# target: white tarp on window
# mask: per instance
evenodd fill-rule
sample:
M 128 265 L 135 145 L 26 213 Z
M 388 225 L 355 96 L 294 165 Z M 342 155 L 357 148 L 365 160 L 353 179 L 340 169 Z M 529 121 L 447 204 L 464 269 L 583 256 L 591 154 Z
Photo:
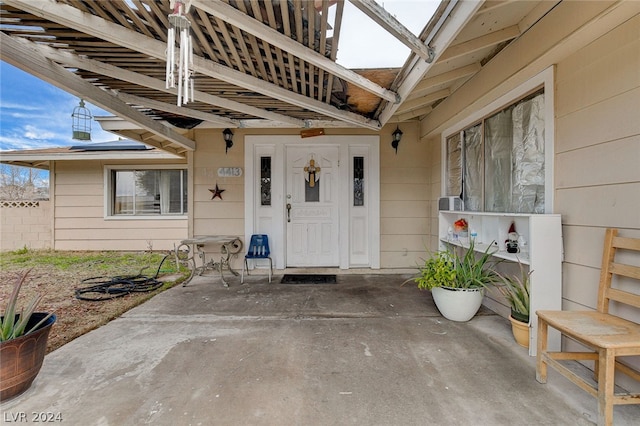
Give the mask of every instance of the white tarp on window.
M 527 213 L 544 213 L 545 157 L 544 149 L 545 145 L 544 124 L 544 95 L 539 95 L 515 106 L 513 112 L 513 135 L 512 158 L 513 166 L 512 211 Z
M 481 125 L 477 125 L 464 131 L 464 173 L 463 188 L 465 210 L 478 211 L 482 211 L 482 195 L 484 162 Z
M 459 147 L 459 138 L 454 134 L 447 139 L 447 195 L 458 195 L 457 190 L 460 186 L 460 177 L 463 176 L 462 186 L 465 210 L 480 211 L 531 213 L 544 213 L 545 170 L 544 93 L 539 93 L 530 98 L 517 103 L 487 118 L 481 123 L 463 131 L 463 155 L 461 160 L 457 151 Z M 458 164 L 464 164 L 462 173 Z
M 484 207 L 485 211 L 500 212 L 506 212 L 511 210 L 512 162 L 511 152 L 512 140 L 512 110 L 509 108 L 489 118 L 485 122 L 485 151 L 486 157 L 485 166 L 486 170 L 485 193 L 485 203 Z

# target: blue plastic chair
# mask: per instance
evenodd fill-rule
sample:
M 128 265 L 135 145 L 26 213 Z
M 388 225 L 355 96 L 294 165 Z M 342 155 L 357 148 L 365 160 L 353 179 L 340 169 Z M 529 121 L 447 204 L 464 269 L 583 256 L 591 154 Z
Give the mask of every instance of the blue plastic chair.
M 244 272 L 247 271 L 247 275 L 249 275 L 248 260 L 265 259 L 269 259 L 269 283 L 271 283 L 272 277 L 272 260 L 270 256 L 270 251 L 268 237 L 266 234 L 253 234 L 251 238 L 248 252 L 245 256 L 243 268 L 241 276 L 241 283 L 244 283 Z

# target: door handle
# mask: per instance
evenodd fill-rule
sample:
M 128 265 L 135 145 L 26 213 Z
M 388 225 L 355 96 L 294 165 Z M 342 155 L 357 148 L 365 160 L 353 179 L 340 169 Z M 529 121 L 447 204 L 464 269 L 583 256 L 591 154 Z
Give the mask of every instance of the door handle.
M 287 222 L 288 222 L 292 221 L 290 220 L 290 216 L 291 204 L 289 203 L 288 202 L 286 206 L 287 210 Z

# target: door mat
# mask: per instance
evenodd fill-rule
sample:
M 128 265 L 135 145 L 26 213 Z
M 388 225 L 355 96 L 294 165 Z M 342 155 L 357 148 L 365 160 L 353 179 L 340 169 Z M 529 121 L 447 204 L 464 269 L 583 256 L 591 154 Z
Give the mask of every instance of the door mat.
M 285 274 L 281 280 L 281 284 L 337 284 L 337 279 L 336 275 L 314 274 Z

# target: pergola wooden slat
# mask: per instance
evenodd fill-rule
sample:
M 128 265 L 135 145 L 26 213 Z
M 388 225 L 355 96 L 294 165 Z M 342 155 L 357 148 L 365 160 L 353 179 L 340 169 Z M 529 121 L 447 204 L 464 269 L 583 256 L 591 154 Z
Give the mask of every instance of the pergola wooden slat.
M 131 108 L 119 109 L 123 120 L 139 121 L 139 115 L 127 116 L 124 112 L 131 110 L 157 120 L 203 120 L 202 125 L 252 127 L 356 127 L 377 130 L 391 120 L 415 119 L 430 113 L 438 101 L 454 92 L 460 84 L 482 68 L 485 60 L 523 33 L 557 2 L 492 2 L 486 5 L 473 0 L 444 0 L 419 36 L 415 36 L 374 0 L 349 0 L 377 24 L 410 48 L 411 52 L 402 69 L 378 70 L 372 73 L 347 69 L 336 62 L 338 43 L 340 39 L 345 0 L 190 0 L 191 7 L 187 15 L 193 40 L 195 99 L 182 109 L 176 107 L 176 90 L 164 87 L 169 0 L 58 0 L 54 1 L 4 0 L 0 4 L 0 29 L 4 35 L 61 66 L 113 98 L 116 103 L 126 99 Z M 22 62 L 0 48 L 1 59 L 17 64 L 31 74 L 39 72 L 28 68 L 30 61 Z M 492 23 L 484 32 L 479 24 L 470 35 L 459 36 L 466 26 L 491 17 Z M 53 82 L 64 90 L 73 91 L 65 78 Z M 183 150 L 179 143 L 169 143 L 170 149 Z

